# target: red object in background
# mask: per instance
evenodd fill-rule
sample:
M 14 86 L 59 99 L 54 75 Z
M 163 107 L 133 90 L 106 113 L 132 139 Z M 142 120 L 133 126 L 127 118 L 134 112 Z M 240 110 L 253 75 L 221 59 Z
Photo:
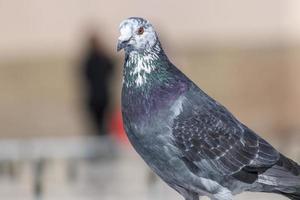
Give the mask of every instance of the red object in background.
M 117 139 L 117 141 L 121 142 L 122 143 L 128 144 L 129 142 L 123 126 L 122 116 L 121 111 L 122 110 L 118 109 L 116 111 L 112 113 L 111 117 L 108 123 L 108 128 L 109 133 L 113 135 L 113 137 Z

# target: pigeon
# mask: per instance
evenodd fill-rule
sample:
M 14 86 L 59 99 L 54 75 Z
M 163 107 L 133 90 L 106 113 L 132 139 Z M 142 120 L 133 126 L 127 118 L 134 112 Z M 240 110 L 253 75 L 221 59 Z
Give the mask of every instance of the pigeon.
M 209 96 L 174 65 L 170 61 L 164 51 L 154 28 L 149 21 L 138 17 L 133 17 L 123 20 L 119 27 L 120 35 L 118 39 L 117 50 L 125 50 L 125 61 L 123 69 L 122 97 L 122 113 L 125 130 L 130 141 L 135 150 L 156 174 L 166 183 L 184 197 L 185 200 L 197 200 L 204 195 L 213 200 L 232 200 L 234 195 L 247 191 L 256 192 L 274 193 L 283 195 L 292 200 L 300 200 L 300 167 L 297 163 L 283 155 L 274 148 L 270 144 L 233 116 L 225 107 Z

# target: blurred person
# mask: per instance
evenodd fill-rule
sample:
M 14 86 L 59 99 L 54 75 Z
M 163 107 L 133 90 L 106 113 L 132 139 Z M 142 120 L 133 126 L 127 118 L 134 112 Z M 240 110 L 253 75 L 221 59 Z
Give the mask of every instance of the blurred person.
M 83 59 L 82 66 L 84 78 L 86 84 L 87 90 L 87 94 L 86 105 L 92 119 L 95 125 L 97 131 L 97 135 L 102 136 L 107 134 L 106 123 L 107 116 L 110 99 L 110 86 L 109 82 L 114 70 L 113 62 L 109 55 L 106 52 L 103 44 L 96 32 L 92 32 L 88 39 L 88 47 Z

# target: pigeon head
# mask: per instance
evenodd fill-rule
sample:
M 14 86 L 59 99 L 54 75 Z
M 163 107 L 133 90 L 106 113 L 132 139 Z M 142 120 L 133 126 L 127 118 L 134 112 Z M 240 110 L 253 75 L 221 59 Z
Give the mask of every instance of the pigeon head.
M 120 37 L 118 38 L 118 42 L 117 49 L 118 51 L 122 49 L 123 49 L 128 53 L 132 51 L 144 52 L 145 51 L 150 51 L 157 42 L 157 36 L 155 31 L 153 27 L 150 23 L 150 22 L 142 18 L 135 17 L 131 17 L 121 22 L 120 26 L 119 27 L 120 33 Z

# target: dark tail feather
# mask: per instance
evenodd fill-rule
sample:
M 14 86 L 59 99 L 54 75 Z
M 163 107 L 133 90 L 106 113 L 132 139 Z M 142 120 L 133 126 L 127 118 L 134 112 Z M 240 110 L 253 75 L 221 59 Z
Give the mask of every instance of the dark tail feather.
M 271 168 L 267 170 L 267 171 L 260 175 L 262 181 L 266 181 L 273 180 L 269 183 L 267 187 L 270 193 L 271 192 L 281 194 L 287 197 L 292 200 L 300 200 L 300 167 L 297 163 L 286 157 L 282 155 L 281 154 L 279 161 Z
M 300 200 L 300 193 L 290 193 L 278 192 L 278 194 L 281 194 L 292 200 Z
M 278 165 L 284 168 L 288 171 L 292 173 L 294 176 L 298 176 L 299 178 L 300 174 L 300 167 L 297 163 L 281 154 L 280 157 L 279 161 L 277 162 L 277 166 Z

